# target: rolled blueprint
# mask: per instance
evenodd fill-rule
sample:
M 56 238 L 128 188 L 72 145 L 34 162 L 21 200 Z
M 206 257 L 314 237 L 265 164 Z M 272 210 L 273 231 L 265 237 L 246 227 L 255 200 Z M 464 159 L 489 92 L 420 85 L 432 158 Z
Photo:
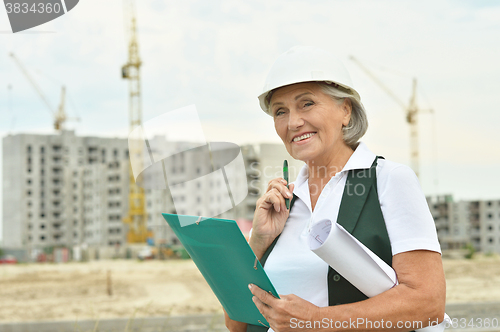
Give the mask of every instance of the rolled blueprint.
M 332 224 L 331 220 L 322 220 L 314 225 L 311 229 L 309 241 L 310 249 L 324 261 L 337 271 L 341 275 L 368 297 L 372 297 L 381 293 L 393 287 L 397 284 L 397 279 L 395 271 L 387 264 L 337 223 Z
M 324 261 L 328 264 L 353 285 L 368 297 L 372 297 L 388 290 L 397 285 L 397 276 L 395 271 L 391 267 L 337 223 L 333 223 L 329 220 L 322 220 L 313 225 L 310 232 L 309 243 L 310 249 Z M 445 325 L 445 321 L 440 324 L 416 330 L 420 332 L 440 332 L 444 331 Z M 449 316 L 445 314 L 445 320 L 449 320 Z

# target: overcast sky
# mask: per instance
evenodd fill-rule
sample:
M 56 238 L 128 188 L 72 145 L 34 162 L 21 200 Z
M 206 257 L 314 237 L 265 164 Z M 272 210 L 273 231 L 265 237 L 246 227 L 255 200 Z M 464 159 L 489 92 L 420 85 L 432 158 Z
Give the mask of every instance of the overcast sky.
M 376 1 L 189 1 L 139 0 L 137 6 L 140 54 L 142 59 L 143 117 L 146 121 L 164 113 L 191 104 L 196 104 L 206 139 L 210 141 L 226 141 L 238 143 L 281 142 L 274 130 L 272 119 L 260 110 L 257 99 L 267 72 L 277 56 L 294 45 L 315 45 L 335 53 L 347 66 L 368 113 L 370 128 L 363 140 L 373 152 L 398 162 L 409 164 L 409 130 L 402 108 L 354 63 L 348 57 L 354 55 L 406 103 L 410 98 L 412 76 L 418 79 L 418 104 L 423 109 L 434 109 L 434 116 L 427 112 L 420 116 L 421 183 L 426 195 L 450 193 L 457 199 L 500 199 L 500 60 L 500 4 L 496 1 L 402 1 L 398 0 Z M 121 79 L 120 68 L 128 59 L 121 0 L 82 0 L 73 10 L 60 18 L 22 33 L 12 34 L 5 10 L 0 7 L 0 135 L 32 132 L 53 133 L 51 115 L 34 90 L 7 54 L 13 51 L 32 74 L 54 107 L 59 103 L 61 85 L 66 84 L 69 100 L 66 108 L 70 116 L 79 116 L 82 121 L 67 123 L 80 135 L 101 135 L 126 137 L 129 131 L 127 107 L 128 85 Z

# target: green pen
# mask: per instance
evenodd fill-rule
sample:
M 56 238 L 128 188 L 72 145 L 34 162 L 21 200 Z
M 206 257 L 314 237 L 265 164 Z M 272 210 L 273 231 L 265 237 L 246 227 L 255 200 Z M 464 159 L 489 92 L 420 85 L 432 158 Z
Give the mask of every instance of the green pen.
M 288 164 L 287 160 L 284 160 L 283 169 L 283 176 L 285 180 L 287 183 L 286 187 L 289 188 L 288 182 L 289 178 L 288 171 Z M 287 198 L 285 198 L 285 201 L 287 210 L 289 210 L 290 202 L 291 201 Z

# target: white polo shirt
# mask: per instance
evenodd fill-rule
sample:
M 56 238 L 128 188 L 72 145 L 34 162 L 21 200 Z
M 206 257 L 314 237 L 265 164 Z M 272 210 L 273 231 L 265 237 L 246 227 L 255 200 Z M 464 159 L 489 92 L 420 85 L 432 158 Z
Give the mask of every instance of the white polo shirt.
M 322 190 L 313 212 L 311 208 L 307 164 L 302 168 L 295 182 L 294 194 L 298 196 L 280 237 L 265 263 L 265 270 L 279 294 L 294 294 L 320 307 L 328 306 L 328 294 L 327 281 L 328 265 L 309 249 L 308 235 L 311 225 L 320 220 L 327 219 L 336 222 L 347 177 L 348 170 L 371 167 L 376 155 L 370 151 L 364 143 L 360 143 L 342 170 L 335 175 Z M 376 170 L 378 194 L 391 245 L 393 255 L 403 252 L 415 250 L 426 250 L 441 252 L 437 237 L 434 221 L 415 173 L 407 166 L 379 158 Z

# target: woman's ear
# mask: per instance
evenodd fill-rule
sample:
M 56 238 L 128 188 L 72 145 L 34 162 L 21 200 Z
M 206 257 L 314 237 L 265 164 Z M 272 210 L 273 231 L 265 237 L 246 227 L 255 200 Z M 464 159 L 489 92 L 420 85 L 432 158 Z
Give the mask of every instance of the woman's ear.
M 342 122 L 345 127 L 347 127 L 350 121 L 352 112 L 352 103 L 350 99 L 349 98 L 345 98 L 343 103 L 341 107 L 344 112 L 344 117 Z

